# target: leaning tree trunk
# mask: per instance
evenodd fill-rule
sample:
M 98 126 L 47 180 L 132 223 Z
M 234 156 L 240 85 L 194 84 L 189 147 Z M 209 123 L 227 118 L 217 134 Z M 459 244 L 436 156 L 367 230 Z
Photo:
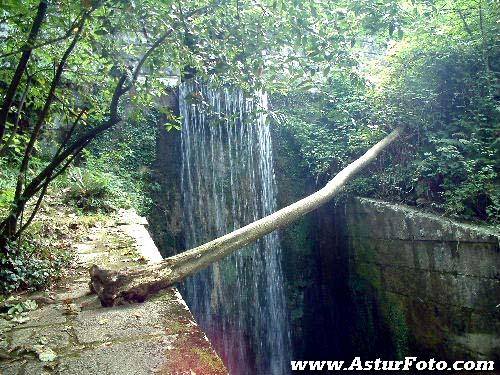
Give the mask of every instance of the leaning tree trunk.
M 274 213 L 205 244 L 166 259 L 159 263 L 151 265 L 133 267 L 117 271 L 102 269 L 95 265 L 91 267 L 90 272 L 91 280 L 90 284 L 91 290 L 97 293 L 103 306 L 110 306 L 127 302 L 141 302 L 150 296 L 174 284 L 220 260 L 237 250 L 255 241 L 278 228 L 284 227 L 327 202 L 339 192 L 353 176 L 377 157 L 388 146 L 402 134 L 403 130 L 398 127 L 382 140 L 372 147 L 362 156 L 350 164 L 339 173 L 320 190 Z

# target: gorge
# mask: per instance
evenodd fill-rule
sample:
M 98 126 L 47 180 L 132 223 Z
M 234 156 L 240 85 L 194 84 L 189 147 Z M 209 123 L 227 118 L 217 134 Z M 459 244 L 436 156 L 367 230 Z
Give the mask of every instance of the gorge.
M 498 234 L 487 228 L 457 223 L 435 215 L 388 203 L 351 197 L 327 205 L 277 233 L 282 249 L 283 295 L 286 305 L 280 312 L 283 325 L 279 331 L 285 333 L 289 324 L 291 347 L 283 356 L 278 352 L 279 364 L 291 358 L 320 359 L 351 359 L 355 356 L 397 358 L 407 355 L 434 356 L 450 360 L 462 358 L 493 358 L 499 347 L 499 314 L 496 301 L 500 296 Z M 163 188 L 156 198 L 160 210 L 150 219 L 152 231 L 165 256 L 197 244 L 195 238 L 209 232 L 213 239 L 247 220 L 252 221 L 262 208 L 263 190 L 252 190 L 255 183 L 262 180 L 262 170 L 258 163 L 263 140 L 255 134 L 263 128 L 234 127 L 245 115 L 245 101 L 240 95 L 232 96 L 228 90 L 216 93 L 205 88 L 199 88 L 218 114 L 211 121 L 220 121 L 208 131 L 203 126 L 210 114 L 198 112 L 199 102 L 188 104 L 186 96 L 193 92 L 193 86 L 184 86 L 181 91 L 180 110 L 186 122 L 181 132 L 160 132 L 157 145 L 158 181 Z M 252 252 L 259 252 L 257 246 L 237 253 L 221 263 L 224 267 L 215 267 L 187 280 L 183 287 L 183 293 L 194 314 L 228 367 L 235 373 L 288 373 L 286 369 L 273 367 L 272 360 L 277 348 L 286 348 L 286 333 L 281 344 L 273 344 L 270 337 L 263 339 L 259 326 L 256 317 L 273 323 L 269 301 L 265 282 L 258 283 L 244 272 Z M 270 138 L 266 162 L 275 161 L 276 186 L 275 190 L 277 207 L 283 207 L 317 190 L 316 183 L 299 157 L 296 143 L 284 127 L 266 126 Z M 264 355 L 270 362 L 256 362 L 256 353 L 248 350 L 253 340 L 261 340 L 260 348 L 273 348 L 272 355 Z M 235 197 L 246 204 L 231 210 Z M 252 303 L 266 297 L 259 308 Z M 225 117 L 235 107 L 237 116 Z M 252 206 L 257 209 L 253 213 L 243 209 Z M 234 367 L 244 362 L 250 367 Z M 177 98 L 171 98 L 171 104 L 176 106 Z M 175 155 L 181 151 L 183 156 L 181 160 Z M 237 161 L 232 157 L 247 156 Z M 259 172 L 252 176 L 252 167 Z

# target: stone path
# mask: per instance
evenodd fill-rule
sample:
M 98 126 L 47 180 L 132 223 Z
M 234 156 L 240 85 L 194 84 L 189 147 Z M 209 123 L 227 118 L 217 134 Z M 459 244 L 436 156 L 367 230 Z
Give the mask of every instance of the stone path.
M 71 276 L 61 282 L 50 295 L 36 294 L 27 297 L 38 301 L 39 308 L 27 313 L 24 324 L 0 319 L 0 375 L 62 374 L 67 375 L 163 374 L 167 375 L 196 374 L 227 374 L 225 367 L 196 323 L 177 290 L 173 288 L 145 303 L 102 309 L 95 295 L 89 294 L 87 271 L 90 264 L 98 264 L 114 268 L 162 259 L 147 232 L 144 219 L 130 212 L 123 212 L 115 222 L 94 226 L 84 241 L 74 246 L 78 256 L 78 264 Z

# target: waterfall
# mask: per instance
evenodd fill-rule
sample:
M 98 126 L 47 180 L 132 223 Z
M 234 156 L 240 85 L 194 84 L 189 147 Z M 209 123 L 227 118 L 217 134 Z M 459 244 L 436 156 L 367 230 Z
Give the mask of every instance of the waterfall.
M 182 134 L 182 177 L 183 207 L 186 247 L 191 248 L 243 226 L 276 210 L 276 192 L 270 131 L 266 123 L 267 96 L 261 93 L 248 98 L 239 90 L 225 88 L 216 90 L 195 82 L 181 84 L 179 97 L 180 113 L 183 119 Z M 281 267 L 281 249 L 277 233 L 271 233 L 262 239 L 190 278 L 183 284 L 183 293 L 194 315 L 233 375 L 248 374 L 282 375 L 289 372 L 290 342 Z

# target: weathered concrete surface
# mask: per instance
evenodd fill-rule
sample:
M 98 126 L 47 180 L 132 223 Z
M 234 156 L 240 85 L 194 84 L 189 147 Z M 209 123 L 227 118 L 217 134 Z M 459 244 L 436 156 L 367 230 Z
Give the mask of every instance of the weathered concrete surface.
M 148 217 L 150 232 L 165 258 L 177 254 L 180 250 L 185 249 L 183 229 L 181 175 L 182 167 L 181 132 L 176 130 L 167 131 L 164 126 L 159 125 L 156 143 L 156 159 L 152 167 L 154 172 L 152 175 L 155 183 L 159 188 L 151 193 L 151 198 L 154 203 Z M 178 96 L 175 91 L 164 98 L 163 108 L 169 108 L 177 117 L 179 114 Z
M 357 320 L 369 324 L 378 320 L 379 329 L 384 327 L 396 352 L 400 354 L 410 353 L 451 360 L 476 359 L 500 360 L 500 255 L 499 244 L 500 234 L 491 228 L 463 224 L 407 207 L 369 199 L 355 199 L 336 208 L 335 223 L 338 246 L 348 259 L 350 289 L 358 305 Z M 359 306 L 361 294 L 366 305 Z
M 85 241 L 74 246 L 78 256 L 78 264 L 68 279 L 62 281 L 52 293 L 43 296 L 35 295 L 26 297 L 43 301 L 36 310 L 29 312 L 27 321 L 21 325 L 0 319 L 0 350 L 0 374 L 6 375 L 59 374 L 69 375 L 162 374 L 168 375 L 195 374 L 228 374 L 223 364 L 196 323 L 177 290 L 173 288 L 159 296 L 144 303 L 103 309 L 94 295 L 89 294 L 88 281 L 88 266 L 95 263 L 113 268 L 160 260 L 158 251 L 147 234 L 144 220 L 131 212 L 122 212 L 115 222 L 100 223 L 92 228 Z M 57 356 L 53 361 L 42 362 L 36 353 L 36 349 L 53 350 Z

